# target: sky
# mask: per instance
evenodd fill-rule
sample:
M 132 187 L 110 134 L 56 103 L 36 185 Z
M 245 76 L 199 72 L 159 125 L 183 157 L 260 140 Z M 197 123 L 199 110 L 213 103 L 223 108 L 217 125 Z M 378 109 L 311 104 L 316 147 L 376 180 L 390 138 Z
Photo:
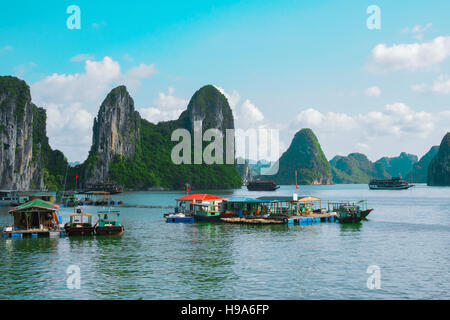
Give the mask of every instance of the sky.
M 316 134 L 327 158 L 357 152 L 365 153 L 372 161 L 406 152 L 422 156 L 434 145 L 438 145 L 450 127 L 450 1 L 331 1 L 124 1 L 74 1 L 25 1 L 4 3 L 0 12 L 0 75 L 15 75 L 30 84 L 33 103 L 47 110 L 47 131 L 52 148 L 62 150 L 70 161 L 84 161 L 91 145 L 93 121 L 103 100 L 111 89 L 125 83 L 142 117 L 153 122 L 175 119 L 184 110 L 195 91 L 208 84 L 214 85 L 226 95 L 233 110 L 236 128 L 278 130 L 280 140 L 276 152 L 269 153 L 272 161 L 288 147 L 295 133 L 303 128 L 311 128 Z M 79 19 L 73 19 L 72 4 L 80 9 Z M 379 9 L 379 16 L 367 10 L 373 4 Z M 79 20 L 79 29 L 73 27 Z

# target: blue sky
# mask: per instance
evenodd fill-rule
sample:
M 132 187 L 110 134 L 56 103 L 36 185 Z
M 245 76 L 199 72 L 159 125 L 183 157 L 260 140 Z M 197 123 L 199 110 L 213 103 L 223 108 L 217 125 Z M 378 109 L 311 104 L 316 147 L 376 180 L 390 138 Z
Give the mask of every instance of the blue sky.
M 23 78 L 31 86 L 34 103 L 47 108 L 49 116 L 48 130 L 52 146 L 65 152 L 70 160 L 84 160 L 90 145 L 92 121 L 105 94 L 123 81 L 129 87 L 138 109 L 143 116 L 153 121 L 175 118 L 196 90 L 206 84 L 215 84 L 229 96 L 239 97 L 234 107 L 237 126 L 246 127 L 252 118 L 257 119 L 253 126 L 279 129 L 283 148 L 287 147 L 295 131 L 307 126 L 315 131 L 328 158 L 357 151 L 366 153 L 373 161 L 384 155 L 393 156 L 405 151 L 421 156 L 433 145 L 438 144 L 449 127 L 444 120 L 450 107 L 447 84 L 450 62 L 447 38 L 450 34 L 450 1 L 413 2 L 409 1 L 141 1 L 116 2 L 103 1 L 23 1 L 3 4 L 0 14 L 0 75 L 12 74 Z M 374 4 L 381 8 L 381 30 L 370 30 L 366 27 L 367 7 Z M 66 27 L 67 9 L 72 4 L 81 8 L 81 30 L 70 30 Z M 373 51 L 380 43 L 393 50 L 376 56 Z M 92 69 L 107 74 L 107 81 L 92 76 Z M 414 43 L 424 52 L 414 57 Z M 432 41 L 442 36 L 443 45 Z M 89 74 L 86 60 L 93 62 Z M 73 140 L 74 134 L 80 134 L 80 139 Z

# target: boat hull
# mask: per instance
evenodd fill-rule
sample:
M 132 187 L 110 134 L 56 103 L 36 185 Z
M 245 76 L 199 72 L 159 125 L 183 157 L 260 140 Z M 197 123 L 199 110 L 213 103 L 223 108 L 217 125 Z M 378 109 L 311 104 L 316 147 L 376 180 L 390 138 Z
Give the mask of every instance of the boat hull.
M 385 186 L 369 185 L 369 189 L 374 190 L 404 190 L 408 189 L 412 187 L 412 185 L 402 186 Z
M 75 227 L 65 226 L 65 231 L 68 236 L 76 236 L 93 235 L 95 230 L 96 229 L 92 226 L 79 227 Z
M 362 218 L 364 219 L 374 210 L 372 209 L 368 209 L 360 212 Z
M 220 222 L 221 215 L 214 216 L 210 216 L 194 215 L 194 217 L 195 221 L 204 222 Z
M 115 226 L 101 227 L 97 226 L 96 228 L 95 226 L 95 234 L 98 235 L 122 235 L 124 228 L 123 226 Z
M 247 186 L 247 189 L 250 191 L 274 191 L 280 188 L 280 186 L 268 187 L 251 186 Z

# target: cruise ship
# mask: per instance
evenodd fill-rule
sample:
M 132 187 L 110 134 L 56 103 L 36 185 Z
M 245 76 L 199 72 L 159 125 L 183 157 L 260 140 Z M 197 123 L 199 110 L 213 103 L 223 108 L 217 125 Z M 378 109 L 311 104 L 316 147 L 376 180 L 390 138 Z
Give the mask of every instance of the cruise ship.
M 369 183 L 369 188 L 372 190 L 399 190 L 410 189 L 408 188 L 415 186 L 411 184 L 410 184 L 406 181 L 398 177 L 394 177 L 396 178 L 386 179 L 372 179 Z

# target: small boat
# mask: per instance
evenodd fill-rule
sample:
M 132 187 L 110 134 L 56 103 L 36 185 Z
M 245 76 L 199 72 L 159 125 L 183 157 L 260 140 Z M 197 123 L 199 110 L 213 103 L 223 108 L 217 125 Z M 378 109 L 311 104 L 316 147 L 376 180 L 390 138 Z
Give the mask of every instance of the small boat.
M 267 180 L 269 181 L 255 180 L 257 181 L 250 182 L 248 183 L 247 188 L 249 191 L 274 191 L 281 187 L 279 186 L 277 186 L 273 181 Z
M 361 214 L 361 212 L 358 206 L 350 204 L 345 204 L 336 209 L 337 219 L 339 223 L 349 223 L 360 222 L 363 218 Z
M 369 183 L 369 189 L 374 190 L 403 190 L 408 189 L 414 186 L 413 184 L 409 184 L 407 181 L 397 177 L 390 179 L 372 179 Z
M 75 213 L 70 215 L 70 221 L 65 224 L 64 228 L 68 236 L 93 235 L 94 231 L 94 227 L 92 224 L 92 215 L 88 213 L 84 213 L 81 208 L 76 208 Z
M 120 211 L 117 210 L 113 211 L 98 211 L 98 222 L 94 225 L 96 235 L 121 235 L 124 230 L 123 224 L 122 226 L 119 221 Z
M 179 212 L 177 213 L 169 213 L 164 215 L 166 222 L 171 223 L 193 223 L 194 221 L 194 216 L 189 214 L 181 213 L 183 212 Z

